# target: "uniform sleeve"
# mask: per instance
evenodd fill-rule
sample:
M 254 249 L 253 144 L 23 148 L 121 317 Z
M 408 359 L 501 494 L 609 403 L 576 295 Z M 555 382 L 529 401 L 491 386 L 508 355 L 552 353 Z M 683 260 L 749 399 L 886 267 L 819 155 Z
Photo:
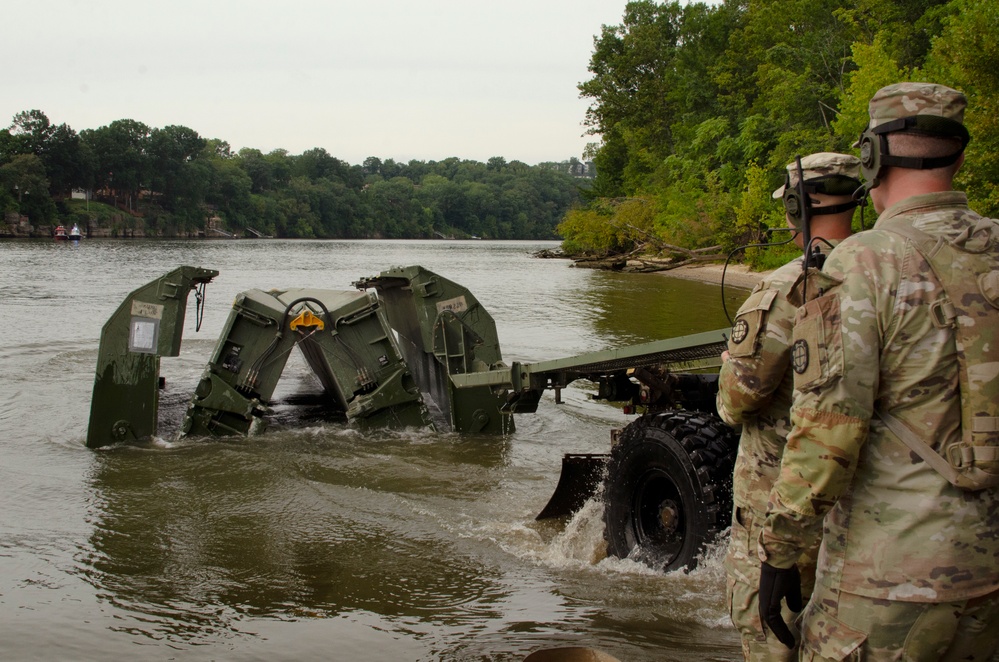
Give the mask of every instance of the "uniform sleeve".
M 729 358 L 719 372 L 719 389 L 716 402 L 719 415 L 728 425 L 744 424 L 769 402 L 774 392 L 780 385 L 788 368 L 790 343 L 796 309 L 779 290 L 766 288 L 754 292 L 739 310 L 728 343 Z
M 802 551 L 821 534 L 821 519 L 850 488 L 868 428 L 878 387 L 881 331 L 891 317 L 891 293 L 896 289 L 897 276 L 893 275 L 895 257 L 890 251 L 874 249 L 859 242 L 844 242 L 832 253 L 824 269 L 843 282 L 800 308 L 797 314 L 791 347 L 791 362 L 795 383 L 795 400 L 791 411 L 792 427 L 782 460 L 780 475 L 771 492 L 767 518 L 760 539 L 760 558 L 775 567 L 791 567 Z

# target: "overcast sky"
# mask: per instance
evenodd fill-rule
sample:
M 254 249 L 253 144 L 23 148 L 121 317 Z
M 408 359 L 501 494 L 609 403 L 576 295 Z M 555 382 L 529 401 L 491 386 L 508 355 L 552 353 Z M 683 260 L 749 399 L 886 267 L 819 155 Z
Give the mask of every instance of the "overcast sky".
M 438 160 L 451 156 L 482 161 L 496 155 L 532 163 L 581 157 L 588 138 L 582 123 L 589 100 L 580 99 L 577 84 L 589 78 L 587 65 L 602 24 L 619 25 L 626 0 L 422 0 L 291 0 L 263 2 L 259 0 L 39 0 L 4 3 L 0 58 L 0 127 L 9 126 L 12 116 L 22 110 L 41 109 L 53 124 L 66 123 L 78 132 L 127 118 L 160 128 L 172 124 L 188 126 L 206 138 L 226 139 L 235 150 L 248 146 L 266 152 L 282 147 L 294 155 L 317 146 L 355 165 L 367 157 Z

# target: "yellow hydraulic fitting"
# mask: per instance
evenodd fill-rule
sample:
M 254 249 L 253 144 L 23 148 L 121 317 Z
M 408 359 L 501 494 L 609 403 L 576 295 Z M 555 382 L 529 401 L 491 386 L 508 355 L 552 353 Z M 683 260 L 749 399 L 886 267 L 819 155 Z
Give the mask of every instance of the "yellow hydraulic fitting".
M 307 327 L 318 327 L 319 332 L 323 330 L 325 326 L 323 320 L 313 314 L 312 311 L 306 308 L 294 319 L 289 324 L 290 329 L 294 331 L 300 326 Z

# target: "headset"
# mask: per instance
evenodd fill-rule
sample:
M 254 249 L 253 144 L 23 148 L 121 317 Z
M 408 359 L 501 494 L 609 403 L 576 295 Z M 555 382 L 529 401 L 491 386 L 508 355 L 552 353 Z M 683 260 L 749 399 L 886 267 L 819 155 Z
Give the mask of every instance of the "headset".
M 796 186 L 791 186 L 789 173 L 786 174 L 782 199 L 784 207 L 794 228 L 775 228 L 764 231 L 768 234 L 787 231 L 793 234 L 785 240 L 778 242 L 757 243 L 735 248 L 727 256 L 722 274 L 721 285 L 723 310 L 731 325 L 732 321 L 725 298 L 725 277 L 729 263 L 736 253 L 749 247 L 767 247 L 783 245 L 791 242 L 800 230 L 803 235 L 803 244 L 806 250 L 803 265 L 807 277 L 807 268 L 812 267 L 821 268 L 824 256 L 812 242 L 810 231 L 810 220 L 813 215 L 822 215 L 835 214 L 856 208 L 861 201 L 855 198 L 847 202 L 827 207 L 815 207 L 808 193 L 821 193 L 836 196 L 852 196 L 858 187 L 863 188 L 859 180 L 839 174 L 825 175 L 809 179 L 806 183 L 800 156 L 796 156 L 795 163 L 798 179 Z
M 825 215 L 836 214 L 854 209 L 859 205 L 859 201 L 855 199 L 841 204 L 824 207 L 815 207 L 813 199 L 808 196 L 809 193 L 820 193 L 835 196 L 853 196 L 860 184 L 859 180 L 839 174 L 825 175 L 804 181 L 800 164 L 800 156 L 797 161 L 799 185 L 792 187 L 790 183 L 790 173 L 786 174 L 783 194 L 782 198 L 785 210 L 795 228 L 801 228 L 806 216 Z
M 912 169 L 932 169 L 947 166 L 956 162 L 970 141 L 970 136 L 963 124 L 952 119 L 929 115 L 917 115 L 892 120 L 872 128 L 868 125 L 861 134 L 857 144 L 860 148 L 861 170 L 865 180 L 863 195 L 880 184 L 880 178 L 887 167 L 900 167 Z M 951 155 L 929 158 L 896 156 L 889 153 L 888 139 L 886 134 L 899 131 L 913 131 L 934 136 L 959 138 L 962 144 L 960 150 Z
M 817 215 L 830 215 L 852 210 L 860 204 L 854 193 L 861 184 L 857 179 L 838 174 L 826 175 L 813 178 L 806 182 L 800 156 L 795 159 L 798 181 L 796 187 L 790 187 L 790 173 L 786 174 L 783 198 L 785 210 L 795 228 L 802 232 L 803 244 L 803 260 L 802 267 L 807 284 L 808 271 L 810 267 L 822 268 L 825 258 L 818 245 L 813 245 L 813 238 L 811 234 L 811 217 Z M 836 196 L 849 196 L 850 200 L 844 203 L 827 207 L 815 207 L 808 193 L 819 193 Z M 824 239 L 818 239 L 826 243 Z

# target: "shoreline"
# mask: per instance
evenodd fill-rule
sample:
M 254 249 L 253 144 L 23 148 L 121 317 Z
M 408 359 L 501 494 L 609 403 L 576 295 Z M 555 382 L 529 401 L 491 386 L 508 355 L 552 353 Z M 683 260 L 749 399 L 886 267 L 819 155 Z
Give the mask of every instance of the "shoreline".
M 725 285 L 748 290 L 752 290 L 760 281 L 773 271 L 751 271 L 745 264 L 730 264 L 726 271 L 723 263 L 707 263 L 703 264 L 686 265 L 655 273 L 663 276 L 688 280 L 693 280 L 709 284 L 721 284 L 724 271 Z

